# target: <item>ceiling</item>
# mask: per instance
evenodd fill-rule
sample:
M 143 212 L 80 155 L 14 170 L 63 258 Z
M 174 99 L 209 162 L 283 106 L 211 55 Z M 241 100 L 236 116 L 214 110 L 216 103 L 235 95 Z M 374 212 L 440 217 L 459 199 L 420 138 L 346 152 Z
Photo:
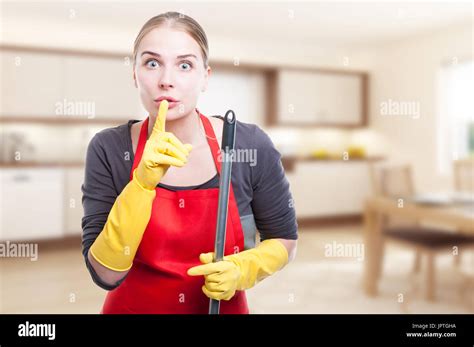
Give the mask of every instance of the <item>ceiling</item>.
M 220 36 L 252 40 L 283 40 L 309 44 L 364 45 L 393 40 L 418 33 L 427 32 L 448 26 L 470 21 L 473 19 L 471 2 L 364 2 L 355 1 L 347 2 L 277 2 L 273 1 L 255 2 L 234 1 L 204 2 L 200 1 L 182 2 L 138 1 L 109 1 L 67 2 L 21 1 L 19 2 L 3 2 L 1 16 L 7 19 L 24 19 L 32 22 L 39 21 L 53 22 L 60 25 L 73 21 L 77 25 L 101 27 L 111 30 L 124 30 L 136 33 L 147 19 L 160 13 L 171 10 L 184 12 L 197 20 L 205 29 L 209 36 Z

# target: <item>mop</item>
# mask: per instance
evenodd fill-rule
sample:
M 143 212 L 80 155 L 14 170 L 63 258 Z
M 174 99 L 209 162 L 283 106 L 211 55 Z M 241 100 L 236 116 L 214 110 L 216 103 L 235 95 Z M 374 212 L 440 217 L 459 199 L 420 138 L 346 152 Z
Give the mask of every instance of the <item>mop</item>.
M 233 111 L 230 110 L 226 112 L 224 119 L 221 153 L 222 162 L 221 165 L 221 172 L 219 184 L 218 210 L 217 217 L 216 233 L 214 255 L 214 262 L 222 261 L 224 256 L 225 241 L 228 210 L 229 189 L 231 180 L 232 160 L 234 150 L 235 140 L 236 119 Z M 220 300 L 210 299 L 209 314 L 219 314 L 220 304 Z

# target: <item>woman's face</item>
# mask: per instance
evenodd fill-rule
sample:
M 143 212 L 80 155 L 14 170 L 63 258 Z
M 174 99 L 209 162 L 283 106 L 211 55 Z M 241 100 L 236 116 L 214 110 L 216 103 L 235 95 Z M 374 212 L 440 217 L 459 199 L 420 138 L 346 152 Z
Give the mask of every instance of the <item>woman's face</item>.
M 200 93 L 206 90 L 208 78 L 211 71 L 210 67 L 204 68 L 203 58 L 198 43 L 186 32 L 167 27 L 160 27 L 152 30 L 144 36 L 138 47 L 134 72 L 135 84 L 139 91 L 141 100 L 143 105 L 150 115 L 155 117 L 160 103 L 157 99 L 164 96 L 173 98 L 177 102 L 169 102 L 168 120 L 174 120 L 190 114 L 195 109 Z

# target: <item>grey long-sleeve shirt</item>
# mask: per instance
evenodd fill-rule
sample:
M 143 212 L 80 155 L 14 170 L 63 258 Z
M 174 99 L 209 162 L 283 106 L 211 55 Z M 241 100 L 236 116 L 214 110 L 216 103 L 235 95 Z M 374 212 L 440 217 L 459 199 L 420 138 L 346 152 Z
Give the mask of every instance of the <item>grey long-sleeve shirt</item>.
M 281 163 L 281 156 L 266 133 L 256 125 L 237 121 L 234 159 L 231 179 L 244 233 L 244 249 L 254 248 L 255 244 L 257 229 L 262 240 L 274 238 L 297 239 L 297 225 L 294 207 L 289 185 Z M 134 157 L 130 130 L 132 124 L 140 120 L 130 120 L 125 124 L 102 130 L 93 137 L 87 150 L 84 182 L 82 186 L 84 215 L 82 219 L 83 234 L 82 239 L 83 254 L 88 268 L 95 283 L 106 290 L 110 290 L 120 285 L 110 286 L 102 282 L 88 261 L 87 254 L 90 247 L 102 230 L 107 220 L 108 215 L 117 197 L 128 183 Z M 217 175 L 209 181 L 197 186 L 187 187 L 175 187 L 161 184 L 157 185 L 169 190 L 219 188 L 219 177 Z

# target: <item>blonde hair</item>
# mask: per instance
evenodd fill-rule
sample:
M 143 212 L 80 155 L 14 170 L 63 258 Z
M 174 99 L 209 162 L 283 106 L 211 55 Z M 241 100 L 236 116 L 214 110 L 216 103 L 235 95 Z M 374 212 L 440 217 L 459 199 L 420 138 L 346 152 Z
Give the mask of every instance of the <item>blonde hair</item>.
M 144 36 L 152 30 L 166 24 L 170 27 L 180 29 L 187 33 L 197 42 L 200 47 L 204 63 L 204 67 L 208 68 L 208 60 L 209 52 L 207 36 L 199 23 L 192 18 L 184 14 L 177 12 L 167 12 L 151 18 L 144 24 L 134 42 L 133 57 L 133 61 L 135 65 L 138 47 Z

